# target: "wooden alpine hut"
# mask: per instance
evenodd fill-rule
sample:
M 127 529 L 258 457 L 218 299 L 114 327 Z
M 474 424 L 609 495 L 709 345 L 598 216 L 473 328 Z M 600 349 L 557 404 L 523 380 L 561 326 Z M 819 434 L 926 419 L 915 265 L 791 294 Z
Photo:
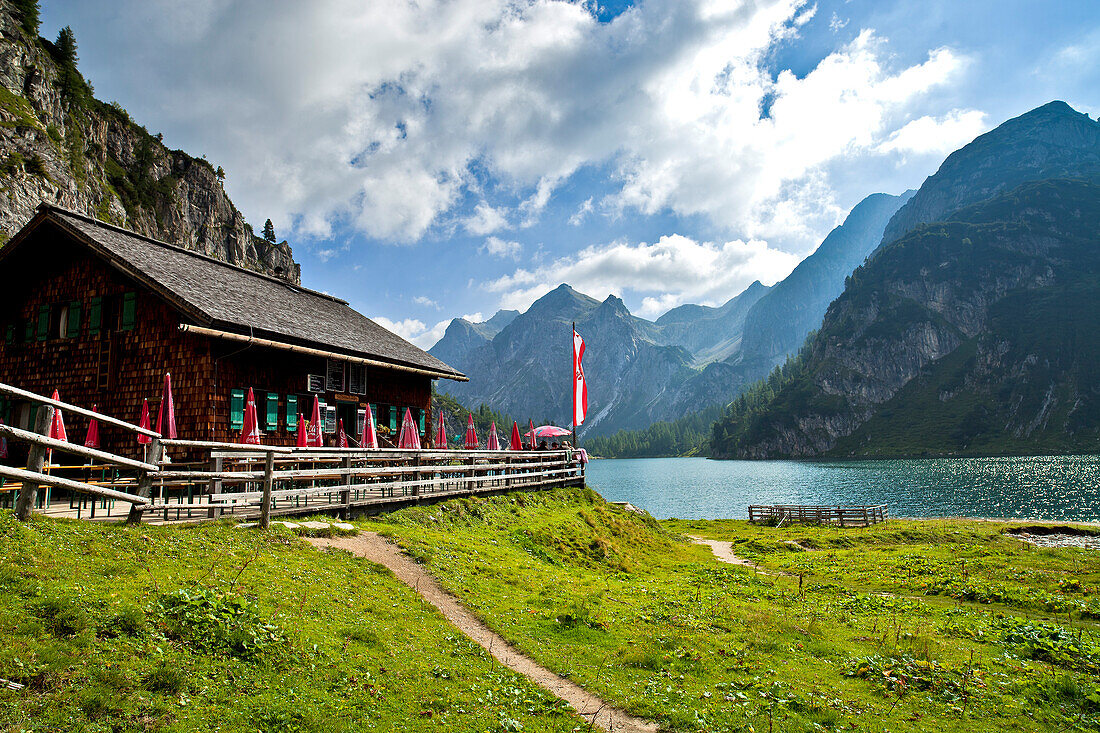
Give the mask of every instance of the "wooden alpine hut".
M 279 277 L 256 272 L 44 203 L 30 222 L 0 249 L 0 381 L 44 395 L 58 388 L 63 399 L 136 423 L 145 398 L 155 418 L 165 373 L 171 372 L 179 437 L 211 441 L 235 441 L 243 422 L 246 391 L 254 389 L 264 444 L 293 445 L 300 429 L 299 414 L 310 415 L 315 395 L 319 398 L 326 443 L 332 445 L 339 420 L 358 436 L 369 404 L 381 434 L 396 435 L 406 408 L 410 408 L 425 440 L 430 440 L 431 383 L 435 379 L 468 380 L 461 373 L 355 311 L 341 299 L 305 288 Z M 28 430 L 34 418 L 33 405 L 0 400 L 0 419 Z M 104 449 L 123 454 L 141 453 L 132 436 L 104 428 L 100 436 Z

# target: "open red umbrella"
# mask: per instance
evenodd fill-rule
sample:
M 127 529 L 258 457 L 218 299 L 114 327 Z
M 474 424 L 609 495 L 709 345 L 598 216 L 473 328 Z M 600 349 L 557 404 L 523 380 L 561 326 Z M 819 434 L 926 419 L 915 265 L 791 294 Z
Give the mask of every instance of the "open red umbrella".
M 138 426 L 147 430 L 151 429 L 149 408 L 147 399 L 144 398 Z M 146 435 L 138 433 L 137 438 L 137 442 L 141 445 L 147 445 L 152 442 L 152 438 Z
M 250 386 L 247 395 L 243 423 L 243 427 L 238 442 L 245 444 L 251 444 L 258 445 L 261 443 L 255 399 L 253 390 Z
M 572 434 L 570 430 L 560 427 L 552 425 L 544 425 L 534 429 L 534 438 L 549 438 L 571 436 Z M 532 436 L 529 432 L 525 437 Z
M 323 447 L 321 419 L 319 405 L 319 398 L 315 394 L 311 418 L 308 424 L 306 439 L 306 445 L 312 447 Z
M 398 447 L 404 449 L 414 449 L 419 450 L 421 446 L 418 431 L 418 426 L 412 417 L 410 408 L 406 408 L 406 412 L 404 417 L 400 434 Z
M 166 373 L 160 406 L 158 410 L 158 415 L 156 431 L 166 438 L 171 439 L 177 439 L 177 434 L 174 407 L 174 403 L 172 394 L 170 373 Z
M 62 413 L 60 409 L 56 409 L 49 429 L 48 437 L 58 440 L 68 441 L 68 439 L 64 423 Z M 60 401 L 58 390 L 54 389 L 52 396 L 53 401 Z
M 296 447 L 301 448 L 307 447 L 306 431 L 307 431 L 306 423 L 302 414 L 298 413 L 297 431 L 296 442 Z
M 475 450 L 479 448 L 479 445 L 475 430 L 472 414 L 469 414 L 467 427 L 464 442 L 464 448 L 467 450 Z
M 434 439 L 434 447 L 437 449 L 447 449 L 447 438 L 443 412 L 440 410 L 438 425 Z
M 344 430 L 342 419 L 338 420 L 337 447 L 340 448 L 348 448 L 349 446 L 346 434 Z
M 379 449 L 373 413 L 369 404 L 367 404 L 365 419 L 362 434 L 360 440 L 360 448 Z
M 518 423 L 514 421 L 510 441 L 509 450 L 517 451 L 522 450 L 522 445 L 518 425 Z
M 86 438 L 83 444 L 86 447 L 96 449 L 100 448 L 99 429 L 98 420 L 92 417 L 89 421 Z M 97 412 L 97 405 L 93 404 L 92 411 Z
M 486 449 L 494 451 L 500 450 L 500 448 L 495 421 L 493 421 L 489 433 Z

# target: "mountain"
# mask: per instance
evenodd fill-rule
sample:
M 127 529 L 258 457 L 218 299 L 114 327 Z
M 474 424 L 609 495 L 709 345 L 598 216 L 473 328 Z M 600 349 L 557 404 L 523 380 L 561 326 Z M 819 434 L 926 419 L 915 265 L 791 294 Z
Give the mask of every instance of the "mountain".
M 1025 182 L 1054 178 L 1081 177 L 1096 180 L 1100 175 L 1100 127 L 1085 114 L 1077 112 L 1064 102 L 1052 101 L 1004 123 L 948 156 L 937 172 L 926 180 L 918 192 L 891 220 L 883 232 L 882 243 L 891 242 L 923 223 L 941 220 L 949 213 L 1016 187 Z
M 63 31 L 55 44 L 38 37 L 36 23 L 26 18 L 15 2 L 0 0 L 0 184 L 6 195 L 0 199 L 0 241 L 4 241 L 30 219 L 40 201 L 57 204 L 158 239 L 187 247 L 235 264 L 298 282 L 301 273 L 286 242 L 274 243 L 257 236 L 223 190 L 221 170 L 205 160 L 168 147 L 132 120 L 122 107 L 97 100 L 76 67 L 76 40 Z
M 809 332 L 818 327 L 829 305 L 843 289 L 845 278 L 872 253 L 880 241 L 885 227 L 894 215 L 916 193 L 911 190 L 897 196 L 879 193 L 868 196 L 853 208 L 842 224 L 831 231 L 818 248 L 795 268 L 790 275 L 761 297 L 746 315 L 744 323 L 744 334 L 737 362 L 765 365 L 761 376 L 801 346 Z
M 485 403 L 510 414 L 569 423 L 569 380 L 560 377 L 570 371 L 569 324 L 575 321 L 587 344 L 585 368 L 590 387 L 590 415 L 581 433 L 581 438 L 642 429 L 661 421 L 677 422 L 645 436 L 622 436 L 604 447 L 631 446 L 631 454 L 652 448 L 667 451 L 681 445 L 692 450 L 704 441 L 703 421 L 686 418 L 712 406 L 724 405 L 796 350 L 819 323 L 829 302 L 842 291 L 845 277 L 874 249 L 888 220 L 913 192 L 897 196 L 875 194 L 862 201 L 787 278 L 770 288 L 757 281 L 719 307 L 688 304 L 672 309 L 653 322 L 631 315 L 620 299 L 612 297 L 602 303 L 563 285 L 537 301 L 524 315 L 504 310 L 482 325 L 455 318 L 430 353 L 472 377 L 470 382 L 439 387 L 467 404 Z
M 1051 103 L 1003 124 L 953 154 L 892 219 L 886 230 L 908 232 L 884 245 L 848 279 L 844 293 L 830 306 L 821 328 L 797 357 L 737 399 L 713 428 L 712 449 L 721 457 L 751 457 L 1071 452 L 1100 450 L 1100 373 L 1094 365 L 1100 353 L 1097 328 L 1100 324 L 1100 246 L 1100 124 L 1060 103 Z M 953 212 L 930 214 L 959 201 L 972 202 Z M 940 216 L 940 222 L 912 223 L 924 216 Z
M 680 345 L 692 353 L 697 364 L 704 364 L 726 358 L 739 350 L 746 316 L 752 307 L 769 292 L 769 288 L 756 281 L 744 291 L 717 308 L 691 304 L 686 304 L 670 310 L 656 320 L 656 324 L 660 329 L 660 337 L 663 343 Z
M 750 458 L 834 455 L 1001 454 L 1045 452 L 1092 452 L 1100 450 L 1100 249 L 1100 183 L 1077 179 L 1056 179 L 1030 183 L 955 213 L 944 222 L 922 225 L 889 245 L 853 274 L 845 291 L 830 308 L 820 331 L 758 409 L 750 410 L 737 403 L 714 427 L 713 443 L 716 456 Z

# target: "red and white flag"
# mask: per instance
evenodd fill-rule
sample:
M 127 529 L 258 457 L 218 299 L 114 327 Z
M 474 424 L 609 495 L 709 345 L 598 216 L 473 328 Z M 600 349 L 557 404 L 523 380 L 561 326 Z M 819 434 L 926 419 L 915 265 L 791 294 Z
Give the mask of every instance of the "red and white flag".
M 582 337 L 577 333 L 574 326 L 573 331 L 573 427 L 583 424 L 586 415 L 588 402 L 587 389 L 582 363 L 585 347 Z

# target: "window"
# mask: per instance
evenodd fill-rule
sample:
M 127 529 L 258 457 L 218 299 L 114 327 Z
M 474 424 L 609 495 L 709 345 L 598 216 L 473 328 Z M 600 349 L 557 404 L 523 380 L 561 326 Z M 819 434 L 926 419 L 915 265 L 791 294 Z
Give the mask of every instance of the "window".
M 95 337 L 99 335 L 102 323 L 103 307 L 103 300 L 100 296 L 89 299 L 88 306 L 88 319 L 89 335 Z
M 269 432 L 274 432 L 278 430 L 278 417 L 279 397 L 277 393 L 266 392 L 265 426 L 264 429 Z
M 11 345 L 15 343 L 17 327 L 15 324 L 8 324 L 5 328 L 4 340 L 6 345 Z
M 245 399 L 245 394 L 244 390 L 235 389 L 231 391 L 230 410 L 230 426 L 231 430 L 239 430 L 243 429 L 244 421 Z
M 341 392 L 345 391 L 345 363 L 339 360 L 327 359 L 326 382 L 326 391 L 333 392 Z
M 55 304 L 50 308 L 48 333 L 51 339 L 65 338 L 67 333 L 68 306 L 63 304 Z
M 298 397 L 295 395 L 287 395 L 286 419 L 287 431 L 291 433 L 296 433 L 298 429 Z
M 357 438 L 363 434 L 366 423 L 366 409 L 362 408 L 357 410 L 356 430 L 355 434 Z
M 365 364 L 348 364 L 348 390 L 351 394 L 362 395 L 366 395 L 366 387 L 367 377 Z
M 124 294 L 122 300 L 121 317 L 119 329 L 123 331 L 132 331 L 136 322 L 136 292 L 129 292 Z

